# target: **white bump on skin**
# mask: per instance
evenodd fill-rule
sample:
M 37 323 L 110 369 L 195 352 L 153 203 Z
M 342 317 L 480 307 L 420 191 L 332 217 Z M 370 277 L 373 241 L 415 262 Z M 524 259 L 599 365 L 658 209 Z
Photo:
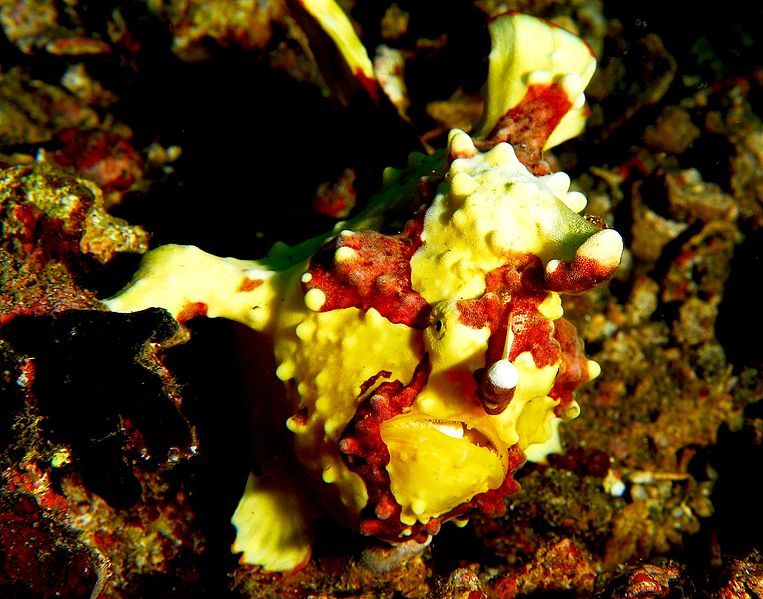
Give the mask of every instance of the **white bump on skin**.
M 335 482 L 337 478 L 335 469 L 328 467 L 323 470 L 322 477 L 323 481 L 328 484 Z
M 549 292 L 541 303 L 536 307 L 543 317 L 549 320 L 555 320 L 562 317 L 563 313 L 563 309 L 561 299 L 558 293 Z
M 304 297 L 305 304 L 310 310 L 314 311 L 318 311 L 322 308 L 325 303 L 326 299 L 325 293 L 322 290 L 315 288 L 308 290 Z
M 457 158 L 450 164 L 449 172 L 453 173 L 457 173 L 465 171 L 470 168 L 470 161 L 466 158 Z
M 570 183 L 570 177 L 565 173 L 560 171 L 550 175 L 544 176 L 543 179 L 547 186 L 556 197 L 561 199 L 565 197 L 569 189 Z
M 451 180 L 451 193 L 455 196 L 461 198 L 468 196 L 475 192 L 477 188 L 477 184 L 471 176 L 463 171 L 455 175 Z
M 426 510 L 426 503 L 421 500 L 414 500 L 411 505 L 411 510 L 414 514 L 419 515 L 423 514 Z
M 487 372 L 487 376 L 491 384 L 498 392 L 505 391 L 509 391 L 517 386 L 519 377 L 517 368 L 508 360 L 504 358 L 497 361 L 491 365 Z
M 578 73 L 567 73 L 561 80 L 562 87 L 569 98 L 574 98 L 580 94 L 584 90 L 586 82 L 583 79 Z
M 592 360 L 588 360 L 587 363 L 589 378 L 591 380 L 599 376 L 601 372 L 601 368 L 599 364 Z
M 498 166 L 506 166 L 514 164 L 517 160 L 515 151 L 511 145 L 505 142 L 499 143 L 484 155 L 489 165 Z
M 535 70 L 528 74 L 527 79 L 527 85 L 544 84 L 551 83 L 553 77 L 551 72 L 543 70 Z
M 460 130 L 455 129 L 450 132 L 448 146 L 449 156 L 469 157 L 473 156 L 477 151 L 472 139 L 468 134 Z
M 357 251 L 351 247 L 345 246 L 340 246 L 336 251 L 334 257 L 335 261 L 339 263 L 344 262 L 355 259 L 358 255 Z
M 593 260 L 606 267 L 614 268 L 619 264 L 623 249 L 623 243 L 622 238 L 619 233 L 612 229 L 605 229 L 596 233 L 586 240 L 577 250 L 576 255 Z
M 575 212 L 579 213 L 584 209 L 587 204 L 587 199 L 583 193 L 576 191 L 572 191 L 567 194 L 562 200 L 569 208 Z

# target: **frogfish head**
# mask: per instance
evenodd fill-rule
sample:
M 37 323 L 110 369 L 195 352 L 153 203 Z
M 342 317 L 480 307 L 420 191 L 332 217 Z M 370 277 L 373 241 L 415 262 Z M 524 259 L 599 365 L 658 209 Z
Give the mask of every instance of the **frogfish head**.
M 302 460 L 336 486 L 343 504 L 357 517 L 362 532 L 394 541 L 428 538 L 445 520 L 462 519 L 474 508 L 493 513 L 502 510 L 504 497 L 519 488 L 512 476 L 527 457 L 543 457 L 554 443 L 557 422 L 576 416 L 579 410 L 572 396 L 575 387 L 598 374 L 598 365 L 586 359 L 574 327 L 562 318 L 561 292 L 580 293 L 611 277 L 620 260 L 623 242 L 617 233 L 579 215 L 586 202 L 582 194 L 569 190 L 569 178 L 563 173 L 535 176 L 520 162 L 507 142 L 480 153 L 467 133 L 455 130 L 450 137 L 447 166 L 433 197 L 397 235 L 347 230 L 334 237 L 311 258 L 275 346 L 281 358 L 279 377 L 294 381 L 300 413 L 289 421 Z

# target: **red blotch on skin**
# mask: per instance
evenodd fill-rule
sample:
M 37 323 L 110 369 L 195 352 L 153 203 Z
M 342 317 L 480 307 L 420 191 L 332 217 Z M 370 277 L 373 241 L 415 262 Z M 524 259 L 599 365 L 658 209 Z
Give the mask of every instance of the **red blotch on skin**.
M 249 292 L 253 290 L 262 285 L 264 281 L 260 279 L 252 279 L 244 276 L 236 291 L 243 292 Z
M 181 325 L 194 318 L 206 316 L 208 309 L 207 303 L 202 302 L 192 302 L 185 305 L 178 314 L 176 319 Z
M 611 278 L 618 265 L 605 265 L 586 257 L 577 256 L 570 262 L 560 262 L 555 270 L 550 273 L 546 273 L 545 282 L 548 289 L 553 291 L 571 293 L 582 293 L 588 291 L 595 286 Z
M 545 540 L 540 545 L 536 534 L 532 540 L 529 535 L 524 535 L 527 542 L 522 549 L 527 557 L 523 565 L 515 565 L 506 572 L 490 580 L 490 597 L 499 597 L 503 599 L 513 599 L 531 596 L 539 597 L 572 596 L 570 589 L 579 590 L 574 596 L 590 596 L 597 574 L 593 564 L 593 559 L 588 551 L 582 550 L 569 538 Z M 669 593 L 665 595 L 626 593 L 608 594 L 616 597 L 645 598 L 667 597 Z
M 461 322 L 475 328 L 490 327 L 491 336 L 488 342 L 486 366 L 503 357 L 508 325 L 510 319 L 514 338 L 508 358 L 512 360 L 525 351 L 530 351 L 538 368 L 556 363 L 560 357 L 560 347 L 554 336 L 554 325 L 538 311 L 538 305 L 545 300 L 547 293 L 543 279 L 543 265 L 539 258 L 531 254 L 517 254 L 510 257 L 507 264 L 486 274 L 486 293 L 479 299 L 458 302 Z
M 390 490 L 390 479 L 386 468 L 390 460 L 389 451 L 381 436 L 380 429 L 382 423 L 406 411 L 411 406 L 426 384 L 430 373 L 430 364 L 426 356 L 417 367 L 410 383 L 406 386 L 398 381 L 381 383 L 360 406 L 340 441 L 340 448 L 350 469 L 360 475 L 366 484 L 369 500 L 361 515 L 360 530 L 362 534 L 396 542 L 413 539 L 422 544 L 430 536 L 438 532 L 442 523 L 453 518 L 457 518 L 475 509 L 490 515 L 501 515 L 505 510 L 505 498 L 519 490 L 519 485 L 514 479 L 514 474 L 525 461 L 524 455 L 517 446 L 510 447 L 508 452 L 506 477 L 499 487 L 479 494 L 444 515 L 408 526 L 400 522 L 401 507 Z M 403 534 L 408 529 L 410 534 Z
M 554 335 L 560 346 L 562 359 L 554 385 L 549 393 L 550 397 L 556 399 L 560 402 L 555 408 L 556 415 L 561 415 L 573 400 L 573 392 L 581 384 L 589 380 L 588 361 L 584 354 L 584 348 L 582 340 L 580 339 L 574 326 L 563 317 L 555 321 L 555 327 Z
M 12 207 L 12 214 L 11 218 L 16 221 L 17 226 L 15 227 L 14 234 L 16 238 L 21 245 L 25 253 L 32 253 L 39 237 L 38 230 L 38 222 L 44 222 L 45 214 L 38 208 L 32 204 L 25 204 Z
M 93 533 L 93 540 L 97 547 L 107 551 L 112 549 L 119 541 L 117 537 L 113 534 L 107 531 L 102 530 L 98 530 Z
M 480 144 L 482 151 L 501 142 L 507 142 L 512 145 L 518 158 L 528 170 L 537 176 L 550 173 L 548 165 L 542 160 L 543 147 L 561 120 L 572 109 L 572 103 L 562 86 L 556 83 L 530 85 L 523 99 L 498 120 L 492 131 Z
M 457 303 L 459 314 L 459 321 L 469 327 L 479 329 L 489 326 L 493 332 L 499 323 L 504 312 L 505 302 L 502 302 L 500 296 L 492 291 L 487 291 L 482 298 L 471 300 L 463 300 Z
M 328 242 L 313 257 L 307 272 L 311 275 L 310 281 L 302 285 L 304 292 L 316 288 L 322 291 L 327 298 L 320 311 L 327 311 L 351 307 L 367 310 L 373 308 L 393 323 L 399 323 L 420 329 L 427 327 L 430 308 L 424 297 L 412 289 L 410 259 L 421 243 L 420 237 L 422 219 L 418 218 L 409 222 L 400 235 L 387 235 L 371 231 L 363 231 L 340 235 Z M 335 260 L 336 251 L 343 246 L 356 251 L 356 256 L 344 261 Z
M 560 363 L 559 372 L 549 396 L 560 401 L 554 410 L 561 415 L 573 400 L 573 391 L 589 378 L 588 363 L 583 351 L 583 345 L 573 325 L 563 319 L 551 321 L 541 314 L 537 306 L 547 298 L 548 281 L 544 279 L 544 269 L 541 260 L 532 254 L 511 255 L 507 264 L 486 274 L 486 292 L 480 299 L 458 302 L 459 320 L 468 326 L 475 328 L 489 327 L 491 332 L 484 368 L 476 371 L 473 376 L 480 382 L 479 396 L 488 413 L 495 414 L 502 412 L 510 402 L 512 396 L 508 394 L 504 402 L 498 403 L 495 399 L 482 395 L 487 368 L 503 357 L 510 322 L 514 337 L 507 357 L 513 362 L 519 354 L 529 351 L 537 368 Z M 593 278 L 598 277 L 598 272 L 587 277 L 578 272 L 578 279 L 570 279 L 583 286 L 580 291 L 590 288 Z
M 500 486 L 477 495 L 469 502 L 458 507 L 449 514 L 448 518 L 456 517 L 474 509 L 478 509 L 489 515 L 502 515 L 506 510 L 505 498 L 519 491 L 521 485 L 513 478 L 516 471 L 525 463 L 526 459 L 523 452 L 515 445 L 508 448 L 507 465 L 507 474 Z
M 348 425 L 339 444 L 349 468 L 361 476 L 366 485 L 369 501 L 361 516 L 360 531 L 364 534 L 394 541 L 403 539 L 402 531 L 406 528 L 399 519 L 402 508 L 396 501 L 390 489 L 390 479 L 386 468 L 390 459 L 389 451 L 381 436 L 380 427 L 383 422 L 398 415 L 411 406 L 427 382 L 431 368 L 426 356 L 415 370 L 410 383 L 405 385 L 399 381 L 383 382 L 371 392 L 370 396 L 361 403 L 353 419 Z M 407 538 L 428 537 L 422 525 L 417 525 L 413 536 Z

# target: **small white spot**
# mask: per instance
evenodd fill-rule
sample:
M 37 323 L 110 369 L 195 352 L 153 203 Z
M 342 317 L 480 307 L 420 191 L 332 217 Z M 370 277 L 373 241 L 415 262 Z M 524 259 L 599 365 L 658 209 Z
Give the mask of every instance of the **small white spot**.
M 603 486 L 605 491 L 614 497 L 620 497 L 624 494 L 626 487 L 619 475 L 615 473 L 610 469 L 603 481 Z
M 357 258 L 358 254 L 356 250 L 350 247 L 346 246 L 340 246 L 336 251 L 334 257 L 335 261 L 338 263 L 346 262 Z
M 307 284 L 305 283 L 309 283 L 312 280 L 313 276 L 310 272 L 306 272 L 302 275 L 301 280 L 301 282 Z
M 553 275 L 553 274 L 561 264 L 560 260 L 556 259 L 551 259 L 547 264 L 545 270 L 548 276 L 549 275 Z
M 305 304 L 311 311 L 320 311 L 326 301 L 326 297 L 324 292 L 316 287 L 312 289 L 308 290 L 304 297 Z

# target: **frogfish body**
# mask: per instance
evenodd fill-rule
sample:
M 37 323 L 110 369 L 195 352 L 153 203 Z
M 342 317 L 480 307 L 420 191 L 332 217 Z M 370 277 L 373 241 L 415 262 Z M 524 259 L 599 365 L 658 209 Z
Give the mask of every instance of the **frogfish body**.
M 406 169 L 385 171 L 384 188 L 357 214 L 330 232 L 293 247 L 277 244 L 265 259 L 247 260 L 214 257 L 193 246 L 164 245 L 147 254 L 129 286 L 105 303 L 116 312 L 162 306 L 181 322 L 193 316 L 222 317 L 238 321 L 271 338 L 277 377 L 283 384 L 296 456 L 332 513 L 361 533 L 394 543 L 427 541 L 447 520 L 463 521 L 473 512 L 502 513 L 507 496 L 519 489 L 513 475 L 527 458 L 539 459 L 557 447 L 557 423 L 578 416 L 573 390 L 599 373 L 598 365 L 586 359 L 574 327 L 564 319 L 560 293 L 581 293 L 611 278 L 622 256 L 622 239 L 617 232 L 579 214 L 587 202 L 563 172 L 550 173 L 541 152 L 581 132 L 586 111 L 583 93 L 596 65 L 588 46 L 568 32 L 526 15 L 508 14 L 490 23 L 493 41 L 484 115 L 474 134 L 452 130 L 446 148 L 431 155 L 412 154 Z M 311 554 L 309 500 L 297 485 L 272 484 L 266 477 L 251 475 L 233 519 L 238 534 L 233 549 L 242 553 L 242 560 L 272 570 L 289 570 L 304 564 Z

